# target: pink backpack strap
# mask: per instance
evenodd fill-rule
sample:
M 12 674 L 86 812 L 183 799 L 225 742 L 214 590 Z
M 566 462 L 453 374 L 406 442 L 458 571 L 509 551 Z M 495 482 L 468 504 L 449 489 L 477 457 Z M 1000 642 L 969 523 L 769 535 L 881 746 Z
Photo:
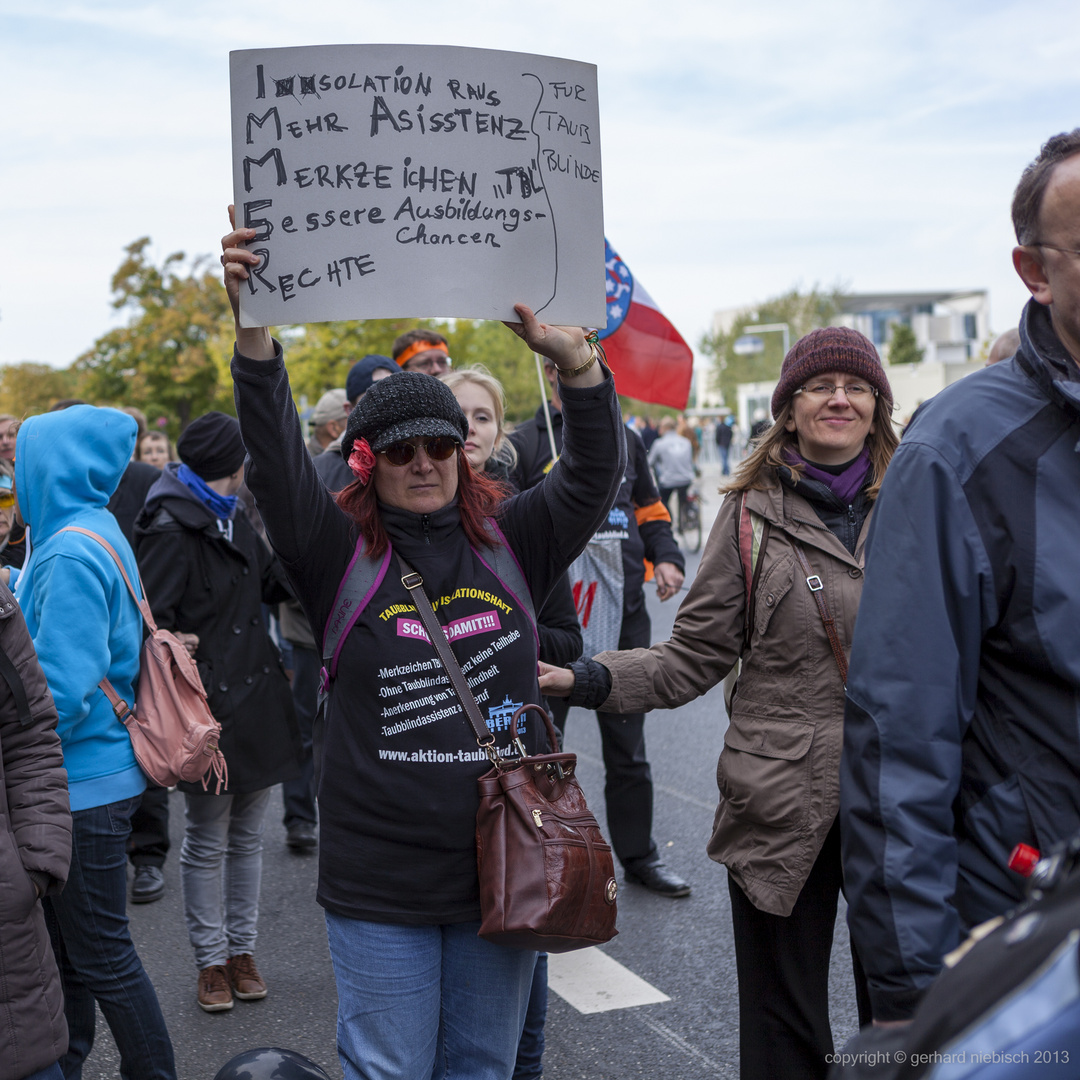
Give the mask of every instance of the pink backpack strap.
M 58 532 L 70 531 L 82 534 L 90 537 L 99 543 L 111 556 L 116 564 L 131 595 L 138 606 L 144 620 L 151 633 L 156 632 L 157 627 L 150 608 L 145 599 L 145 590 L 139 574 L 140 591 L 144 594 L 142 598 L 137 594 L 118 554 L 111 544 L 97 533 L 79 526 L 68 526 L 61 528 Z

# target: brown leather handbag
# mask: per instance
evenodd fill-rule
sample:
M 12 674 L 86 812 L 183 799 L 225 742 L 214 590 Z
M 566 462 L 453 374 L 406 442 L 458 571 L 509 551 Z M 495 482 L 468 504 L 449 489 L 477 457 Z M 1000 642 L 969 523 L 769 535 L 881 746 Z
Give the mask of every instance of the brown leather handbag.
M 481 910 L 480 937 L 508 947 L 561 953 L 604 943 L 617 935 L 617 890 L 612 853 L 576 779 L 576 754 L 559 751 L 556 733 L 548 713 L 540 705 L 525 704 L 513 714 L 510 736 L 521 757 L 504 759 L 494 747 L 495 735 L 489 730 L 422 586 L 422 578 L 399 557 L 403 581 L 471 723 L 477 742 L 494 766 L 477 780 L 481 802 L 477 813 L 476 838 Z M 541 715 L 546 727 L 552 753 L 527 756 L 519 735 L 518 720 L 531 710 Z

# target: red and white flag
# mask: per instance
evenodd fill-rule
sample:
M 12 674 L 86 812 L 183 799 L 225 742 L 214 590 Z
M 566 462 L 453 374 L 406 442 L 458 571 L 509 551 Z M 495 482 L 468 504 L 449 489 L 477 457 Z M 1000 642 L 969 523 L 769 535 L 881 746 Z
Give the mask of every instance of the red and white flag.
M 607 326 L 598 332 L 619 392 L 631 398 L 682 410 L 686 407 L 692 381 L 693 355 L 689 346 L 605 239 Z

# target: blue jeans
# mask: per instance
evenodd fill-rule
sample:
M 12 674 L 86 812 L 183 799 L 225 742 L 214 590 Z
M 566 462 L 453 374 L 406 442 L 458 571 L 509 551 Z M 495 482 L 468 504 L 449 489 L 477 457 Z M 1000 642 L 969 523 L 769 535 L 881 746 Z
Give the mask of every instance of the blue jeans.
M 173 1050 L 155 991 L 130 938 L 126 908 L 126 846 L 131 817 L 140 799 L 135 798 L 73 813 L 73 849 L 68 881 L 62 894 L 45 898 L 43 905 L 62 981 L 70 1047 L 59 1063 L 66 1080 L 80 1080 L 83 1062 L 91 1051 L 95 1038 L 95 998 L 115 1039 L 121 1058 L 120 1073 L 123 1080 L 176 1080 Z
M 271 788 L 243 794 L 186 794 L 186 829 L 180 856 L 184 914 L 198 970 L 223 964 L 232 956 L 255 952 L 262 863 L 262 838 Z
M 545 1045 L 545 1030 L 548 1000 L 548 954 L 543 952 L 538 954 L 525 1021 L 517 1052 L 513 1080 L 535 1080 L 543 1075 L 542 1061 Z
M 530 992 L 536 953 L 494 945 L 477 937 L 478 923 L 420 926 L 365 922 L 326 912 L 328 937 L 339 997 L 338 1052 L 346 1080 L 507 1080 L 511 1076 Z
M 64 1080 L 62 1070 L 57 1062 L 45 1068 L 37 1071 L 23 1078 L 23 1080 Z

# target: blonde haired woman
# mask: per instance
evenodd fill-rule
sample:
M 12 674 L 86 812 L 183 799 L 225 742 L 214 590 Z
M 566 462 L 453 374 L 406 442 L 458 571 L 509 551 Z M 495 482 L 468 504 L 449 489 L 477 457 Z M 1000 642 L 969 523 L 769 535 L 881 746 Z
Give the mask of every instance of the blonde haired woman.
M 506 433 L 504 425 L 506 408 L 505 393 L 501 382 L 483 365 L 477 364 L 469 367 L 457 369 L 439 377 L 452 390 L 470 425 L 469 435 L 463 450 L 475 469 L 488 472 L 503 481 L 508 481 L 509 475 L 517 461 L 517 453 Z
M 608 652 L 565 669 L 542 668 L 545 693 L 570 695 L 572 704 L 616 712 L 678 707 L 703 694 L 742 661 L 717 772 L 720 800 L 708 854 L 728 868 L 740 999 L 740 1051 L 742 1080 L 824 1078 L 833 1046 L 828 1014 L 828 973 L 841 876 L 838 812 L 846 666 L 862 585 L 865 541 L 873 503 L 897 441 L 891 420 L 892 392 L 872 342 L 851 329 L 826 327 L 799 340 L 786 356 L 771 406 L 775 421 L 734 476 L 706 546 L 700 568 L 675 623 L 671 640 L 646 649 Z M 861 1024 L 870 1020 L 865 981 L 855 957 L 855 981 Z

